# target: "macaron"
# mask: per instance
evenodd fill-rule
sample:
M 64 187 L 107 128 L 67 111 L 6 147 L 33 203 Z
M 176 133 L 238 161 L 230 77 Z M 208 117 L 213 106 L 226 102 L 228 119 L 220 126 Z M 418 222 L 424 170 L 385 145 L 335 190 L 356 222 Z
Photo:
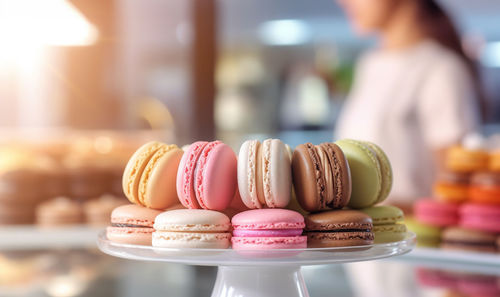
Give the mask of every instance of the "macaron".
M 155 221 L 152 245 L 155 247 L 178 248 L 196 248 L 225 249 L 229 247 L 231 237 L 230 228 L 231 226 L 229 218 L 223 213 L 217 211 L 201 209 L 178 209 L 164 212 L 157 216 Z
M 372 220 L 370 216 L 362 212 L 354 210 L 335 210 L 331 211 L 321 212 L 308 215 L 305 219 L 306 227 L 305 229 L 309 248 L 339 247 L 371 245 L 374 241 L 373 226 Z
M 402 222 L 404 219 L 404 215 L 402 210 L 396 207 L 387 205 L 388 206 L 376 206 L 368 208 L 362 209 L 360 211 L 368 215 L 372 218 L 373 226 L 374 239 L 374 243 L 382 243 L 395 242 L 403 240 L 406 236 L 406 226 Z
M 441 248 L 445 249 L 456 250 L 463 250 L 481 252 L 496 252 L 496 235 L 492 233 L 474 230 L 458 227 L 450 227 L 443 230 L 441 241 Z
M 422 247 L 430 247 L 435 248 L 439 247 L 441 239 L 441 228 L 422 223 L 413 218 L 405 218 L 405 224 L 408 230 L 414 232 L 417 237 L 417 246 Z
M 181 160 L 177 174 L 177 194 L 181 203 L 187 208 L 194 209 L 224 210 L 229 206 L 235 194 L 237 187 L 237 161 L 236 156 L 232 149 L 227 145 L 219 141 L 208 142 L 200 141 L 190 145 Z
M 392 169 L 389 159 L 380 147 L 373 143 L 365 141 L 361 141 L 349 139 L 344 139 L 335 142 L 343 151 L 348 161 L 351 172 L 352 182 L 352 194 L 348 206 L 355 209 L 366 208 L 372 206 L 385 200 L 389 194 L 392 187 L 393 180 Z
M 417 201 L 414 205 L 414 211 L 416 219 L 420 222 L 434 226 L 441 227 L 457 225 L 458 223 L 458 209 L 459 205 L 454 203 L 433 200 L 431 199 L 424 199 Z
M 249 140 L 244 142 L 241 147 L 239 153 L 237 170 L 239 191 L 243 202 L 249 209 L 256 209 L 265 207 L 274 208 L 283 208 L 287 206 L 290 201 L 292 184 L 291 169 L 291 163 L 286 146 L 280 139 L 267 139 L 261 143 L 256 140 Z
M 500 172 L 477 172 L 472 175 L 469 193 L 469 201 L 473 202 L 489 204 L 495 204 L 500 205 Z
M 491 205 L 483 204 L 468 203 L 462 205 L 459 210 L 460 220 L 460 225 L 466 228 L 483 231 L 500 233 L 500 206 Z
M 173 205 L 178 201 L 175 182 L 179 163 L 183 154 L 182 150 L 175 145 L 169 145 L 158 142 L 150 142 L 145 144 L 137 150 L 129 160 L 124 172 L 122 180 L 123 191 L 128 199 L 133 203 L 147 207 L 157 209 L 165 209 Z
M 270 209 L 255 209 L 239 213 L 232 218 L 233 233 L 232 242 L 232 248 L 236 250 L 259 250 L 282 249 L 299 249 L 307 247 L 307 237 L 302 235 L 305 224 L 303 216 L 297 212 L 285 209 Z
M 153 227 L 156 216 L 160 214 L 161 211 L 144 207 L 137 205 L 130 204 L 117 207 L 111 214 L 111 226 L 107 227 L 107 238 L 111 241 L 119 243 L 123 243 L 141 245 L 151 245 L 152 241 L 152 234 L 154 230 Z
M 347 205 L 351 196 L 351 177 L 349 165 L 342 150 L 336 144 L 330 143 L 323 143 L 319 145 L 314 145 L 310 143 L 306 143 L 296 147 L 293 153 L 292 162 L 292 167 L 293 183 L 297 200 L 302 208 L 307 211 L 311 212 L 330 209 L 340 209 Z
M 489 154 L 485 151 L 481 149 L 470 149 L 460 146 L 453 146 L 447 150 L 445 158 L 445 167 L 451 171 L 462 172 L 466 172 L 483 171 L 487 169 L 489 164 Z
M 441 172 L 438 176 L 436 181 L 433 187 L 433 192 L 435 197 L 443 201 L 460 203 L 468 199 L 469 193 L 470 174 L 466 173 L 456 172 L 446 171 L 448 172 Z
M 496 172 L 500 172 L 500 149 L 497 149 L 490 152 L 489 163 L 489 170 L 492 171 Z

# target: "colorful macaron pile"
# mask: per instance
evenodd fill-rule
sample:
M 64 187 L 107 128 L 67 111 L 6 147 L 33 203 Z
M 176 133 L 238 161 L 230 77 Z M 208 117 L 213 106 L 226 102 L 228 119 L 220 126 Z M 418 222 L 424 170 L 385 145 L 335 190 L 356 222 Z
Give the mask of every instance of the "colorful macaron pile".
M 449 149 L 446 156 L 446 172 L 439 174 L 434 186 L 434 198 L 423 199 L 414 205 L 414 210 L 416 221 L 413 225 L 415 233 L 431 233 L 436 234 L 436 228 L 441 231 L 440 246 L 449 249 L 471 250 L 481 252 L 491 252 L 500 251 L 500 246 L 496 245 L 497 238 L 500 238 L 500 167 L 498 163 L 498 153 L 489 153 L 483 150 L 472 150 L 457 146 Z M 440 242 L 434 241 L 433 246 L 438 246 Z
M 269 139 L 262 141 L 250 140 L 243 143 L 237 156 L 229 146 L 219 141 L 208 142 L 200 141 L 184 147 L 184 152 L 179 147 L 152 141 L 139 148 L 129 161 L 123 176 L 123 189 L 126 196 L 133 205 L 120 206 L 111 215 L 111 225 L 107 230 L 108 239 L 122 243 L 141 244 L 173 248 L 229 248 L 245 250 L 293 249 L 311 247 L 337 247 L 370 245 L 374 242 L 388 242 L 402 240 L 406 233 L 402 211 L 394 207 L 374 205 L 383 201 L 389 193 L 392 185 L 392 173 L 389 159 L 377 145 L 368 142 L 349 140 L 314 145 L 309 143 L 299 145 L 292 154 L 289 146 L 277 139 Z

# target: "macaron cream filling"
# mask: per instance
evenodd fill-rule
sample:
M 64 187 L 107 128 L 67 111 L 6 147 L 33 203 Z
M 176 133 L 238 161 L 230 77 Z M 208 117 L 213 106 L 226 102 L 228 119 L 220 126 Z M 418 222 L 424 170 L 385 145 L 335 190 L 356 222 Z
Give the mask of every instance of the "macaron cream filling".
M 151 226 L 147 226 L 134 224 L 118 223 L 111 223 L 111 226 L 114 227 L 132 228 L 149 228 L 154 229 Z
M 333 181 L 334 177 L 334 173 L 332 172 L 332 168 L 328 154 L 324 149 L 322 146 L 316 146 L 314 147 L 318 155 L 324 170 L 324 174 L 326 185 L 330 185 L 334 186 L 334 182 Z M 324 194 L 325 205 L 329 205 L 333 202 L 334 198 L 334 187 L 326 186 L 325 189 L 325 196 Z M 324 206 L 323 204 L 322 207 Z
M 252 141 L 249 145 L 248 162 L 247 173 L 248 191 L 251 198 L 251 201 L 254 208 L 261 208 L 261 205 L 258 199 L 257 194 L 257 186 L 254 182 L 254 178 L 256 175 L 257 161 L 256 159 L 258 155 L 257 152 L 259 148 L 260 144 L 256 141 Z
M 271 144 L 272 140 L 268 139 L 263 142 L 262 147 L 263 145 L 262 151 L 263 149 L 262 156 L 262 167 L 263 185 L 264 199 L 266 204 L 270 207 L 274 207 L 271 190 L 271 173 L 270 166 Z
M 266 229 L 257 229 L 253 230 L 245 229 L 237 229 L 233 231 L 233 236 L 240 237 L 285 237 L 298 236 L 302 235 L 303 229 Z

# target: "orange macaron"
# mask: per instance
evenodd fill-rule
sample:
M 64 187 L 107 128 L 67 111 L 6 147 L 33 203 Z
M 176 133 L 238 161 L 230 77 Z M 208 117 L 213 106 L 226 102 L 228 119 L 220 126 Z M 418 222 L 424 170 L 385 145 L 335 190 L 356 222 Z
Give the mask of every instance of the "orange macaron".
M 447 171 L 439 174 L 435 183 L 433 187 L 434 196 L 443 201 L 460 203 L 467 200 L 469 195 L 469 188 L 470 174 L 466 173 Z
M 453 146 L 447 150 L 445 162 L 446 168 L 451 171 L 460 172 L 468 172 L 483 171 L 488 169 L 489 163 L 489 155 L 486 151 L 479 149 L 468 149 L 461 146 Z
M 469 193 L 469 200 L 473 202 L 491 204 L 500 204 L 500 172 L 479 172 L 472 175 Z
M 495 150 L 490 153 L 489 164 L 489 170 L 497 172 L 500 172 L 500 149 L 496 149 L 498 150 Z

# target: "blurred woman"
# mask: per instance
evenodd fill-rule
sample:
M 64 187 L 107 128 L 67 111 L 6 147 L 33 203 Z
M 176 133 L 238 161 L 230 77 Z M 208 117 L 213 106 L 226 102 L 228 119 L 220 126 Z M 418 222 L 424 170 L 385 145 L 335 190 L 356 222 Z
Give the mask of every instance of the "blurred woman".
M 375 34 L 378 38 L 378 46 L 364 55 L 359 62 L 353 87 L 337 124 L 336 138 L 355 138 L 373 141 L 381 146 L 387 153 L 393 164 L 394 176 L 394 184 L 389 203 L 408 207 L 414 199 L 431 194 L 431 185 L 438 165 L 442 160 L 443 150 L 450 145 L 460 142 L 464 136 L 479 129 L 480 119 L 480 110 L 483 105 L 478 74 L 474 64 L 465 54 L 461 46 L 460 38 L 450 19 L 442 8 L 433 0 L 339 0 L 357 32 L 363 35 Z

